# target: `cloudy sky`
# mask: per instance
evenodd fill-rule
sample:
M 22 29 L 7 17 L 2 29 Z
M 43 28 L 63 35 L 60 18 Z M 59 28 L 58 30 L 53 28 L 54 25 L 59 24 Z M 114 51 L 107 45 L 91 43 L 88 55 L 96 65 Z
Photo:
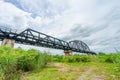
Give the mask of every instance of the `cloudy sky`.
M 120 0 L 0 0 L 0 25 L 9 25 L 9 27 L 16 29 L 19 31 L 21 31 L 29 27 L 30 28 L 58 38 L 62 39 L 66 41 L 77 40 L 81 40 L 88 44 L 90 47 L 92 51 L 101 52 L 99 51 L 106 52 L 113 52 L 117 51 L 114 49 L 120 50 L 120 4 L 119 6 Z

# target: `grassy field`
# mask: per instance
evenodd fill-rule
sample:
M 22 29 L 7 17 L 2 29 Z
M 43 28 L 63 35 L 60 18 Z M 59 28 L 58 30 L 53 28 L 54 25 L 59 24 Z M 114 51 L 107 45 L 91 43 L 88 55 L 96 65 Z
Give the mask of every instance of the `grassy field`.
M 39 72 L 36 72 L 28 73 L 27 76 L 23 75 L 23 80 L 49 80 L 47 79 L 52 80 L 120 80 L 120 72 L 116 72 L 114 69 L 116 65 L 107 63 L 102 63 L 90 62 L 88 63 L 49 63 L 46 68 Z
M 0 47 L 0 80 L 120 80 L 120 52 L 107 54 L 103 53 L 99 53 L 99 54 L 94 56 L 92 55 L 76 55 L 65 57 L 58 55 L 49 55 L 49 53 L 42 53 L 37 51 L 33 49 L 27 50 L 28 51 L 23 50 L 20 48 L 15 49 L 7 47 Z

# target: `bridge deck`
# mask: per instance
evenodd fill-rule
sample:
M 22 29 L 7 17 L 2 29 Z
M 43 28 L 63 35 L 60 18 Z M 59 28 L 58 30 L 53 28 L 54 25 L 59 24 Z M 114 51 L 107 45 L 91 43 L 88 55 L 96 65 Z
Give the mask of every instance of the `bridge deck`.
M 57 49 L 66 50 L 70 50 L 76 52 L 91 54 L 96 54 L 95 52 L 89 51 L 91 50 L 86 48 L 90 48 L 84 43 L 86 45 L 83 45 L 83 42 L 79 43 L 81 45 L 77 46 L 79 44 L 72 44 L 72 45 L 71 47 L 71 43 L 61 40 L 45 34 L 43 33 L 41 33 L 37 31 L 30 29 L 29 28 L 25 30 L 20 33 L 16 33 L 16 31 L 14 31 L 11 29 L 5 28 L 1 28 L 0 26 L 0 40 L 3 40 L 5 38 L 10 39 L 14 39 L 16 43 L 27 44 L 32 45 L 45 47 Z

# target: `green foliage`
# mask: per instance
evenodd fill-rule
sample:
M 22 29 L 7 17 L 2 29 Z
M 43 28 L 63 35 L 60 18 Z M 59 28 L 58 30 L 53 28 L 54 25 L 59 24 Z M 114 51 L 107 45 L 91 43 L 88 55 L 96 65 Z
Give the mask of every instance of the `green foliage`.
M 120 59 L 120 54 L 118 53 L 112 53 L 110 54 L 106 54 L 102 55 L 104 54 L 100 55 L 101 54 L 97 55 L 97 57 L 98 61 L 101 62 L 114 63 L 118 63 Z
M 91 62 L 92 60 L 90 56 L 84 55 L 76 55 L 72 56 L 64 57 L 60 55 L 55 55 L 55 57 L 54 55 L 52 59 L 54 63 L 55 62 L 66 62 L 70 63 L 75 62 Z
M 53 55 L 52 57 L 52 61 L 55 62 L 63 62 L 63 56 L 61 55 Z
M 98 55 L 107 55 L 103 52 L 99 52 Z
M 86 55 L 78 55 L 80 56 L 76 56 L 75 59 L 76 62 L 91 62 L 92 60 L 90 56 Z
M 97 55 L 93 55 L 95 56 L 89 55 L 80 55 L 76 54 L 72 56 L 64 57 L 60 55 L 56 55 L 52 57 L 53 62 L 61 62 L 74 63 L 79 62 L 77 63 L 82 62 L 92 62 L 105 63 L 115 64 L 116 65 L 115 70 L 115 71 L 119 72 L 117 71 L 120 71 L 120 53 L 116 53 L 106 54 L 102 52 L 101 52 Z
M 43 53 L 39 52 L 33 49 L 27 50 L 28 51 L 23 50 L 20 48 L 15 49 L 8 47 L 0 47 L 0 80 L 19 80 L 21 78 L 21 74 L 24 72 L 26 72 L 36 70 L 40 70 L 44 68 L 46 66 L 47 62 L 56 62 L 73 63 L 88 63 L 93 62 L 112 64 L 116 65 L 114 69 L 116 72 L 116 73 L 120 71 L 120 54 L 119 52 L 117 53 L 106 54 L 102 52 L 101 52 L 97 55 L 94 56 L 90 55 L 80 55 L 76 54 L 72 56 L 65 57 L 61 55 L 53 55 L 55 56 L 47 55 L 49 54 L 45 52 Z M 61 80 L 63 79 L 62 77 Z
M 21 76 L 21 72 L 32 71 L 36 69 L 42 69 L 46 65 L 49 60 L 50 62 L 50 56 L 46 53 L 41 53 L 33 49 L 31 49 L 27 51 L 25 51 L 20 48 L 15 49 L 8 47 L 0 47 L 0 74 L 1 72 L 0 77 L 1 78 L 4 80 L 19 80 Z
M 106 57 L 105 62 L 112 63 L 114 63 L 116 58 L 114 55 L 110 54 L 110 55 Z

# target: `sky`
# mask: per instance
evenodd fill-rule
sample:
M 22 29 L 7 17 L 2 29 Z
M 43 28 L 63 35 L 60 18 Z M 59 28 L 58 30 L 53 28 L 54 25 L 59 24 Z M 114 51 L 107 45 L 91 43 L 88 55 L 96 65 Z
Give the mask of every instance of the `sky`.
M 72 40 L 81 40 L 87 44 L 89 44 L 88 45 L 92 51 L 99 52 L 107 52 L 105 53 L 115 52 L 116 50 L 120 51 L 120 25 L 120 4 L 119 6 L 120 0 L 0 0 L 0 25 L 4 25 L 8 26 L 13 29 L 15 29 L 19 32 L 27 28 L 31 28 L 40 32 L 50 35 L 68 42 Z M 45 51 L 55 52 L 55 50 L 51 49 L 46 49 L 40 48 Z M 35 48 L 39 49 L 39 47 L 29 46 L 27 46 L 27 48 Z M 21 46 L 24 48 L 26 48 L 26 46 L 21 44 L 15 46 Z M 61 53 L 59 50 L 56 52 Z

